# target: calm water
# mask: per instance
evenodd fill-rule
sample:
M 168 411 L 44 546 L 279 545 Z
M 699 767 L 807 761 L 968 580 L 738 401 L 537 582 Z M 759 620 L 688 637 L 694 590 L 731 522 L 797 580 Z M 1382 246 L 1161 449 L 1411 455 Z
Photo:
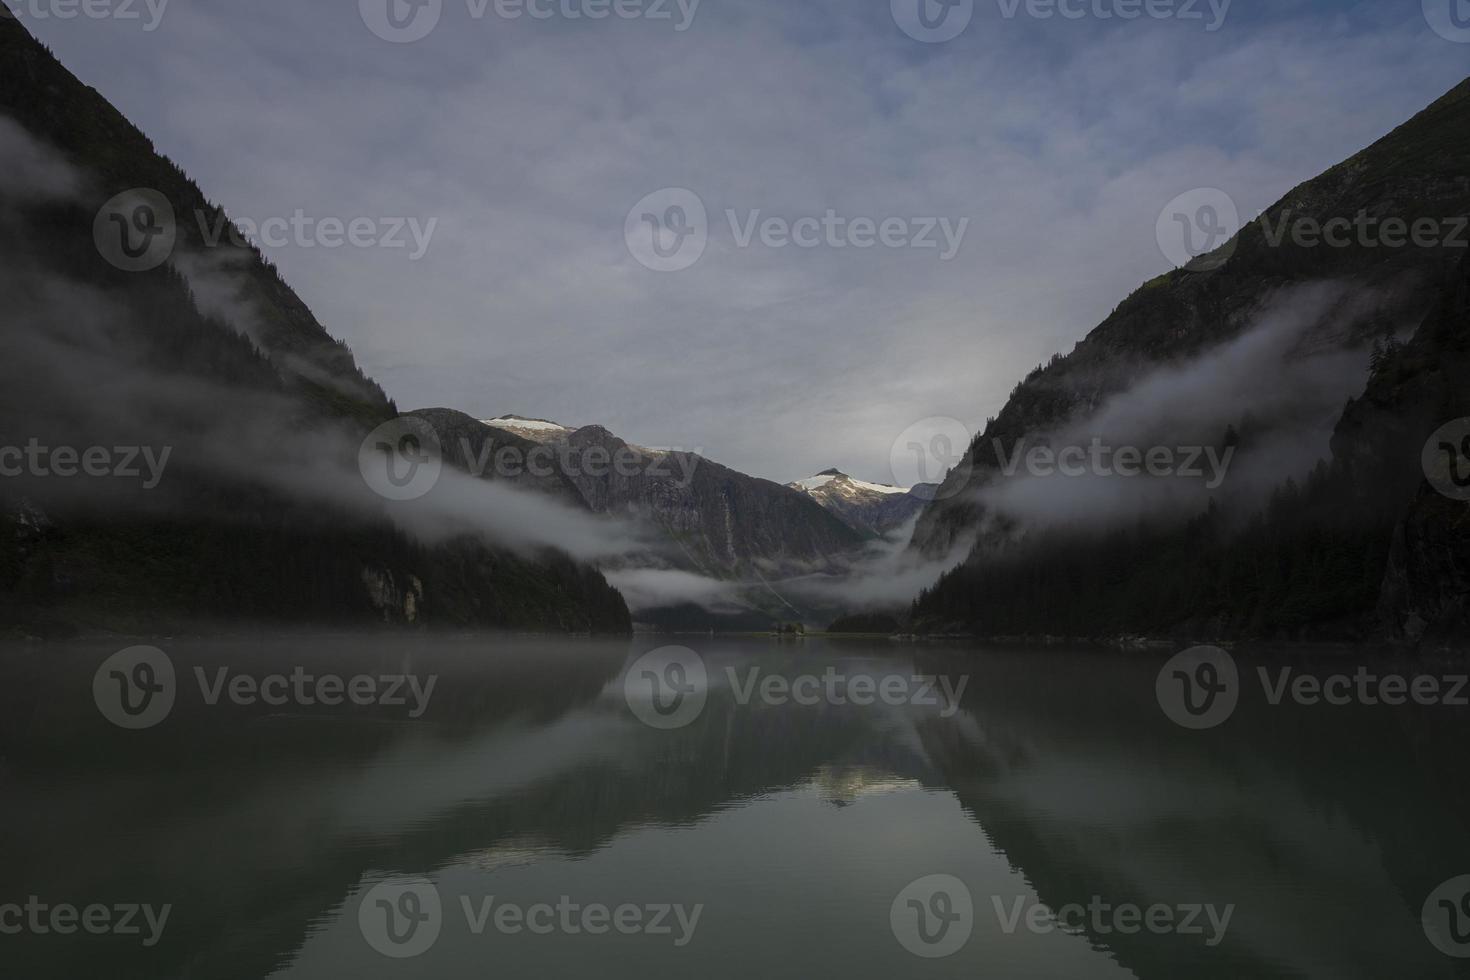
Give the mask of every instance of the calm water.
M 1247 680 L 1235 715 L 1214 730 L 1188 731 L 1170 722 L 1156 701 L 1155 681 L 1166 655 L 984 651 L 836 641 L 678 640 L 702 655 L 707 686 L 654 660 L 651 672 L 707 699 L 687 725 L 660 729 L 639 719 L 678 722 L 633 698 L 651 662 L 637 658 L 668 640 L 601 641 L 341 639 L 160 643 L 174 672 L 174 705 L 154 727 L 124 731 L 98 710 L 117 678 L 93 679 L 118 645 L 12 647 L 0 651 L 0 903 L 171 907 L 163 928 L 134 935 L 63 935 L 30 927 L 0 937 L 5 976 L 86 978 L 683 977 L 1228 978 L 1470 977 L 1470 960 L 1454 960 L 1430 944 L 1420 911 L 1437 886 L 1470 870 L 1467 709 L 1273 705 Z M 207 700 L 224 667 L 226 680 L 292 674 L 434 677 L 426 711 L 411 719 L 413 705 L 246 704 Z M 860 677 L 896 685 L 870 705 L 782 701 L 780 683 L 809 675 L 861 697 Z M 915 675 L 966 685 L 956 703 L 930 697 Z M 1042 912 L 1074 904 L 1114 910 L 1068 913 L 1060 930 Z M 1350 659 L 1296 665 L 1317 674 L 1357 667 Z M 1123 931 L 1130 906 L 1159 926 Z M 777 688 L 744 690 L 753 676 Z

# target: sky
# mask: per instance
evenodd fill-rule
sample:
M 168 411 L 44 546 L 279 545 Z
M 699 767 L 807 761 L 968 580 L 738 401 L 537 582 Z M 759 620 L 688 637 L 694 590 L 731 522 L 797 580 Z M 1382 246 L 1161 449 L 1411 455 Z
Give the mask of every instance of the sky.
M 695 450 L 744 472 L 786 483 L 834 466 L 874 483 L 903 482 L 904 433 L 929 418 L 977 432 L 1031 367 L 1077 343 L 1139 284 L 1177 264 L 1159 222 L 1180 196 L 1219 189 L 1247 221 L 1298 184 L 1371 143 L 1461 81 L 1470 69 L 1470 33 L 1451 18 L 1453 0 L 1233 0 L 857 0 L 413 0 L 90 0 L 85 12 L 63 0 L 2 0 L 84 81 L 102 92 L 241 224 L 278 231 L 261 246 L 332 334 L 344 340 L 403 410 L 449 406 L 483 418 L 512 413 L 574 425 L 601 424 L 634 443 Z M 327 248 L 322 222 L 360 223 L 358 242 Z

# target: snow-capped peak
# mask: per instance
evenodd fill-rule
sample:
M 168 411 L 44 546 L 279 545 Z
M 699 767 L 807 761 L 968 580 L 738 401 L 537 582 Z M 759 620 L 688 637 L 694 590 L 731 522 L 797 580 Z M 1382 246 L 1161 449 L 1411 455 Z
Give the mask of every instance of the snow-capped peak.
M 504 415 L 494 419 L 482 420 L 484 424 L 496 427 L 525 429 L 535 431 L 556 431 L 560 432 L 571 431 L 568 427 L 547 420 L 526 418 L 514 415 Z
M 859 489 L 875 493 L 894 495 L 906 494 L 911 492 L 907 489 L 890 485 L 876 484 L 848 478 L 850 483 Z
M 796 481 L 792 486 L 807 491 L 811 491 L 823 488 L 831 484 L 834 480 L 838 479 L 839 475 L 831 473 L 824 473 L 811 478 Z
M 797 481 L 790 486 L 808 492 L 827 488 L 886 495 L 900 495 L 910 493 L 907 489 L 888 485 L 871 483 L 853 478 L 839 470 L 834 468 L 822 472 L 813 477 Z
M 481 420 L 482 424 L 503 430 L 534 441 L 542 442 L 560 439 L 575 431 L 570 428 L 548 420 L 527 418 L 514 415 L 505 415 L 492 419 Z

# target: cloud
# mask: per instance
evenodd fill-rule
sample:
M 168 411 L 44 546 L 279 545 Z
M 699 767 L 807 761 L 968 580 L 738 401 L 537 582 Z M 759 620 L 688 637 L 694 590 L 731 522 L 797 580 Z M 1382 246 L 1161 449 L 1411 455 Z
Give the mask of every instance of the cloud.
M 217 511 L 198 490 L 203 481 L 267 488 L 363 521 L 389 520 L 427 544 L 465 535 L 530 556 L 550 547 L 587 562 L 606 562 L 657 549 L 659 538 L 634 522 L 601 517 L 498 482 L 480 480 L 446 466 L 434 488 L 419 500 L 391 504 L 375 494 L 358 471 L 358 454 L 363 434 L 341 423 L 304 421 L 311 416 L 286 392 L 159 368 L 136 338 L 152 326 L 137 322 L 111 295 L 32 267 L 24 255 L 12 254 L 0 266 L 0 287 L 20 328 L 0 334 L 0 417 L 6 420 L 5 446 L 24 445 L 34 438 L 42 447 L 138 446 L 167 457 L 169 467 L 156 487 L 141 488 L 136 480 L 56 478 L 29 473 L 7 479 L 6 492 L 30 497 L 47 512 L 100 511 L 112 519 L 150 511 L 230 522 L 236 515 Z
M 1368 373 L 1368 351 L 1321 346 L 1315 339 L 1322 330 L 1345 331 L 1381 309 L 1379 291 L 1329 282 L 1287 289 L 1270 298 L 1243 334 L 1186 362 L 1155 369 L 1091 413 L 1055 432 L 1034 434 L 1017 454 L 1014 447 L 998 454 L 1002 460 L 1022 460 L 1012 476 L 999 475 L 976 493 L 989 510 L 1031 525 L 1070 524 L 1104 527 L 1123 522 L 1200 514 L 1212 497 L 1238 514 L 1248 513 L 1287 478 L 1303 479 L 1329 452 L 1330 436 L 1348 398 L 1361 394 Z M 1184 469 L 1188 449 L 1205 449 L 1190 468 L 1202 470 L 1202 476 L 1119 476 L 1109 458 L 1104 471 L 1075 475 L 1029 472 L 1023 453 L 1038 447 L 1090 447 L 1096 439 L 1103 447 L 1175 450 L 1174 463 Z M 1226 428 L 1235 426 L 1245 439 L 1232 456 L 1224 457 Z M 982 444 L 985 459 L 996 457 L 996 447 Z
M 635 614 L 647 610 L 682 604 L 694 604 L 712 613 L 735 613 L 748 611 L 752 606 L 741 597 L 741 584 L 705 577 L 691 572 L 669 569 L 635 568 L 605 571 L 608 581 L 622 593 L 630 608 Z
M 974 534 L 961 534 L 944 557 L 927 560 L 918 550 L 909 548 L 908 544 L 919 518 L 916 514 L 906 525 L 893 531 L 885 538 L 871 543 L 838 574 L 817 574 L 784 580 L 773 586 L 797 605 L 815 608 L 829 613 L 877 610 L 907 611 L 907 607 L 920 592 L 934 585 L 945 572 L 959 564 L 969 552 L 974 539 Z
M 73 199 L 80 193 L 84 183 L 79 172 L 56 151 L 33 137 L 21 126 L 8 116 L 0 115 L 0 198 L 24 199 L 28 203 Z
M 892 24 L 886 4 L 759 2 L 703 5 L 685 33 L 649 22 L 468 21 L 463 4 L 446 4 L 442 27 L 418 44 L 386 45 L 365 30 L 354 4 L 174 5 L 158 30 L 146 34 L 123 23 L 42 21 L 32 25 L 72 68 L 110 97 L 233 214 L 258 220 L 304 208 L 312 217 L 440 217 L 433 249 L 418 263 L 387 249 L 267 249 L 288 280 L 401 406 L 449 404 L 482 418 L 508 411 L 603 424 L 636 443 L 701 445 L 719 462 L 784 483 L 834 463 L 858 477 L 888 483 L 891 442 L 915 420 L 952 415 L 976 430 L 1028 368 L 1077 341 L 1138 284 L 1168 267 L 1153 238 L 1158 210 L 1178 193 L 1202 185 L 1225 187 L 1247 215 L 1401 123 L 1464 76 L 1463 50 L 1430 34 L 1413 3 L 1389 14 L 1376 4 L 1237 9 L 1215 34 L 1173 22 L 1087 23 L 1005 20 L 983 3 L 969 32 L 944 46 L 912 43 Z M 849 217 L 972 217 L 963 251 L 948 264 L 919 249 L 739 248 L 725 226 L 725 209 L 793 219 L 831 209 Z M 696 189 L 715 223 L 706 256 L 683 273 L 655 274 L 634 262 L 621 238 L 629 207 L 665 185 Z

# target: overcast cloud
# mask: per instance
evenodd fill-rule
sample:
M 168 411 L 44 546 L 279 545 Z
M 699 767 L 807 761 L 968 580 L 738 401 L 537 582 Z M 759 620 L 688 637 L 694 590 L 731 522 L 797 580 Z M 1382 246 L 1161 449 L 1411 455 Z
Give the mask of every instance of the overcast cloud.
M 915 420 L 948 415 L 978 429 L 1030 367 L 1076 342 L 1142 281 L 1170 267 L 1154 239 L 1159 210 L 1177 194 L 1203 185 L 1226 189 L 1248 218 L 1303 181 L 1382 135 L 1464 78 L 1469 47 L 1435 35 L 1416 0 L 1364 3 L 1236 0 L 1218 31 L 1198 21 L 1004 18 L 997 0 L 978 0 L 969 29 L 947 44 L 919 44 L 896 28 L 887 0 L 703 0 L 683 32 L 677 3 L 671 21 L 539 19 L 471 18 L 466 0 L 445 0 L 439 27 L 418 43 L 389 44 L 370 32 L 353 0 L 172 0 L 151 32 L 142 21 L 21 18 L 84 80 L 104 93 L 236 218 L 438 219 L 426 254 L 412 262 L 412 249 L 271 247 L 264 249 L 325 324 L 403 408 L 450 406 L 484 417 L 510 412 L 607 427 L 638 444 L 698 446 L 723 464 L 783 482 L 835 465 L 860 478 L 890 483 L 890 444 Z M 940 249 L 741 246 L 725 218 L 821 216 L 830 208 L 843 218 L 970 219 L 957 255 L 943 262 Z M 636 202 L 665 186 L 694 189 L 709 211 L 709 247 L 683 272 L 650 272 L 625 247 L 624 222 Z

